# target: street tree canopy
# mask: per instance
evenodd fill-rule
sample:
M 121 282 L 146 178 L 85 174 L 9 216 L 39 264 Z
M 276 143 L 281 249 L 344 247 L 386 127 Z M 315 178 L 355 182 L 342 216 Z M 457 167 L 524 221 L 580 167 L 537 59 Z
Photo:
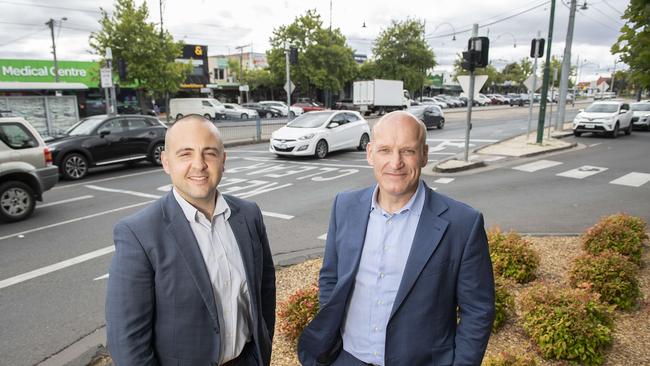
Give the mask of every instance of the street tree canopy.
M 174 41 L 170 33 L 157 30 L 154 23 L 147 22 L 148 12 L 146 2 L 137 8 L 132 0 L 117 0 L 111 17 L 105 9 L 101 9 L 100 30 L 90 34 L 90 46 L 94 52 L 105 58 L 107 48 L 111 48 L 114 64 L 120 59 L 125 61 L 127 65 L 127 72 L 125 85 L 134 85 L 141 91 L 156 92 L 162 94 L 166 92 L 176 92 L 191 70 L 191 65 L 178 63 L 173 60 L 182 56 L 183 43 Z
M 377 78 L 403 80 L 405 88 L 411 91 L 421 88 L 426 78 L 426 71 L 436 65 L 434 54 L 424 39 L 424 24 L 416 20 L 408 19 L 404 21 L 393 21 L 391 25 L 382 31 L 374 43 L 373 52 L 375 60 L 375 71 Z
M 621 29 L 621 33 L 617 41 L 611 48 L 612 53 L 620 55 L 620 59 L 630 67 L 630 79 L 636 82 L 641 88 L 650 89 L 650 26 L 650 7 L 647 0 L 630 0 L 628 7 L 622 17 L 626 22 Z

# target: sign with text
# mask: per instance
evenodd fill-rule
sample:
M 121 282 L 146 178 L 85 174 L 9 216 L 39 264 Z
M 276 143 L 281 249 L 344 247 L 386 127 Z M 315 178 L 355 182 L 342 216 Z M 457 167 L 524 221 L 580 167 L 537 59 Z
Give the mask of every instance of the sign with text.
M 55 82 L 54 68 L 54 64 L 52 60 L 30 60 L 8 59 L 0 59 L 0 82 Z M 58 61 L 58 73 L 61 82 L 71 82 L 82 83 L 91 88 L 95 88 L 99 87 L 99 63 L 90 61 Z

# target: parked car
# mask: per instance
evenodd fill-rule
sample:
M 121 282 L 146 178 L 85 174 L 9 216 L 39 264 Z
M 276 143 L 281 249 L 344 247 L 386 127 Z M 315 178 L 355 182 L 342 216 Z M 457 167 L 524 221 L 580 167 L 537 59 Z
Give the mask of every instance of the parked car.
M 441 108 L 447 108 L 448 106 L 447 104 L 436 99 L 432 97 L 422 97 L 421 105 L 426 105 L 424 104 L 431 105 L 435 105 Z
M 256 118 L 258 115 L 256 111 L 252 109 L 246 108 L 234 103 L 223 103 L 224 109 L 225 118 L 233 118 L 240 119 Z
M 272 133 L 269 151 L 279 155 L 307 156 L 312 155 L 320 159 L 324 158 L 329 152 L 342 149 L 353 148 L 364 151 L 370 139 L 370 129 L 368 123 L 358 112 L 352 111 L 317 111 L 303 114 L 290 122 L 285 126 Z
M 277 117 L 282 115 L 280 111 L 269 106 L 258 103 L 243 103 L 242 106 L 249 109 L 255 110 L 260 117 L 265 118 Z
M 86 118 L 73 125 L 65 134 L 54 136 L 46 142 L 52 154 L 54 162 L 59 168 L 61 176 L 66 179 L 75 180 L 85 177 L 91 167 L 148 160 L 155 165 L 161 165 L 161 153 L 164 149 L 164 140 L 167 127 L 157 119 L 149 116 L 139 115 L 123 115 L 113 116 L 99 115 Z
M 417 118 L 421 120 L 426 125 L 427 129 L 434 128 L 443 129 L 445 121 L 444 113 L 441 108 L 435 105 L 428 104 L 430 105 L 423 105 L 412 107 L 406 110 L 413 114 Z
M 270 106 L 274 108 L 280 112 L 284 116 L 288 116 L 290 113 L 291 117 L 300 115 L 305 112 L 302 108 L 293 106 L 288 107 L 286 103 L 279 101 L 260 101 L 259 104 Z
M 343 99 L 336 102 L 335 103 L 332 109 L 337 110 L 346 110 L 359 111 L 359 106 L 354 104 L 353 100 L 351 99 Z
M 477 101 L 479 106 L 486 106 L 492 104 L 492 100 L 485 95 L 480 93 L 476 94 L 474 99 Z
M 529 104 L 530 104 L 530 99 L 528 94 L 522 94 L 524 93 L 520 94 L 508 94 L 509 102 L 510 107 L 517 105 L 518 106 L 523 106 Z
M 631 119 L 633 127 L 646 130 L 646 131 L 650 130 L 650 101 L 634 103 L 630 104 L 630 107 L 633 114 Z
M 578 114 L 575 118 L 572 126 L 574 135 L 579 136 L 585 132 L 602 133 L 607 134 L 614 138 L 618 137 L 619 131 L 623 130 L 627 136 L 632 132 L 632 112 L 628 103 L 617 101 L 599 101 L 592 104 L 584 110 L 580 110 Z
M 323 105 L 316 102 L 310 102 L 304 101 L 306 102 L 301 102 L 295 103 L 291 106 L 302 108 L 305 113 L 315 111 L 325 110 L 326 109 Z
M 169 100 L 170 110 L 170 116 L 177 120 L 186 115 L 193 114 L 198 114 L 203 116 L 206 118 L 214 120 L 223 118 L 225 114 L 225 108 L 221 102 L 212 98 L 174 98 Z
M 42 196 L 44 192 L 52 188 L 58 181 L 58 168 L 54 166 L 51 152 L 38 132 L 22 117 L 0 117 L 0 220 L 7 222 L 13 222 L 23 220 L 31 216 L 35 208 L 36 201 L 42 201 Z

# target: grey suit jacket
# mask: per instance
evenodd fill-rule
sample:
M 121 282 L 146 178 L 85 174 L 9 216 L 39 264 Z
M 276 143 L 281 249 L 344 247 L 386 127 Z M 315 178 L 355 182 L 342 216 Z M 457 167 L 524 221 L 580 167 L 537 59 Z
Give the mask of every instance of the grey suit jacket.
M 386 329 L 385 362 L 386 366 L 465 365 L 480 365 L 489 337 L 495 310 L 493 273 L 481 214 L 469 206 L 437 193 L 426 187 L 425 201 L 407 262 Z M 323 264 L 320 274 L 320 311 L 303 332 L 299 340 L 298 353 L 303 365 L 328 365 L 334 361 L 342 346 L 340 330 L 353 289 L 362 253 L 374 186 L 366 189 L 338 194 L 332 209 Z
M 214 365 L 219 359 L 220 327 L 213 290 L 200 250 L 189 224 L 173 194 L 169 193 L 141 211 L 118 222 L 114 229 L 115 254 L 110 265 L 106 307 L 108 349 L 117 366 L 140 365 Z M 251 330 L 258 365 L 269 365 L 275 318 L 275 271 L 260 209 L 254 203 L 223 195 L 231 209 L 230 224 L 241 253 L 251 297 L 252 319 Z

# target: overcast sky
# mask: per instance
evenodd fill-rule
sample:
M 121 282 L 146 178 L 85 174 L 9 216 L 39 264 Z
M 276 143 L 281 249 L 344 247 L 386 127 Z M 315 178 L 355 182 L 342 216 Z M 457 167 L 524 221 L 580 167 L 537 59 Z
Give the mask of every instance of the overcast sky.
M 315 9 L 321 15 L 324 25 L 340 28 L 352 48 L 363 54 L 371 54 L 373 39 L 394 20 L 417 19 L 425 21 L 427 41 L 434 52 L 438 65 L 435 70 L 451 70 L 454 59 L 466 46 L 473 22 L 480 24 L 479 35 L 490 37 L 490 60 L 499 69 L 508 63 L 528 56 L 531 41 L 539 30 L 546 39 L 549 25 L 550 1 L 508 0 L 427 0 L 370 0 L 366 1 L 316 0 L 255 0 L 233 1 L 201 0 L 163 0 L 163 23 L 176 39 L 183 39 L 186 43 L 208 45 L 209 55 L 235 53 L 237 46 L 251 44 L 245 51 L 263 52 L 269 48 L 269 40 L 274 29 L 291 22 L 309 9 Z M 68 18 L 55 32 L 58 58 L 64 60 L 94 60 L 98 57 L 91 54 L 88 45 L 89 33 L 98 29 L 99 7 L 112 11 L 113 0 L 0 0 L 0 58 L 39 59 L 51 59 L 51 39 L 49 29 L 44 23 L 50 19 Z M 581 80 L 592 80 L 601 75 L 610 75 L 614 67 L 615 57 L 609 53 L 610 47 L 616 40 L 623 22 L 620 17 L 630 1 L 624 0 L 587 0 L 587 10 L 577 11 L 572 50 L 572 64 L 579 55 L 582 66 Z M 551 54 L 562 56 L 568 24 L 568 0 L 557 0 Z M 146 0 L 150 13 L 150 21 L 160 24 L 159 0 Z M 627 67 L 619 62 L 617 69 Z M 579 0 L 579 10 L 585 0 Z M 452 41 L 455 32 L 457 40 Z M 144 0 L 136 0 L 137 5 Z

